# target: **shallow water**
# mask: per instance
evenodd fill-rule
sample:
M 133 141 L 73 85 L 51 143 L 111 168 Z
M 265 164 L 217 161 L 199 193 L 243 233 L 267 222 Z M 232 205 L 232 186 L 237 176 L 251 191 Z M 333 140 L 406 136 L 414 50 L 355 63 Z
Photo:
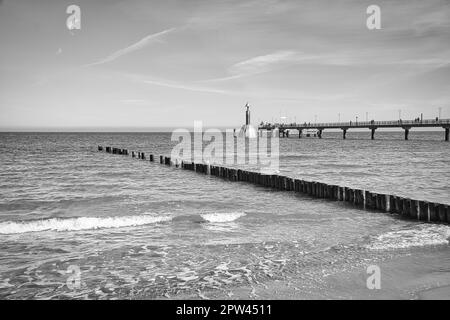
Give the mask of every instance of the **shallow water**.
M 156 154 L 168 154 L 174 145 L 168 133 L 51 133 L 2 133 L 0 139 L 0 298 L 159 298 L 212 290 L 230 291 L 243 284 L 263 284 L 274 279 L 295 279 L 318 285 L 323 281 L 323 275 L 340 272 L 397 256 L 413 254 L 428 247 L 447 249 L 450 227 L 402 220 L 389 215 L 357 209 L 342 203 L 310 198 L 293 193 L 276 191 L 243 183 L 232 182 L 126 157 L 96 152 L 96 145 L 109 145 Z M 410 141 L 403 141 L 401 132 L 395 133 L 377 132 L 377 140 L 371 141 L 367 133 L 348 133 L 348 140 L 342 141 L 339 133 L 326 133 L 323 139 L 280 139 L 280 171 L 290 176 L 422 199 L 450 203 L 449 144 L 442 141 L 443 134 L 439 132 L 411 132 Z M 67 271 L 79 269 L 79 284 L 71 285 L 74 274 Z

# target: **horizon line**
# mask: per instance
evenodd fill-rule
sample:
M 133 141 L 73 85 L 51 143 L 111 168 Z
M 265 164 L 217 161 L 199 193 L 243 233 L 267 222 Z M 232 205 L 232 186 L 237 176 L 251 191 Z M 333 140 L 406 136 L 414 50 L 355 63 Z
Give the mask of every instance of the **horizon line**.
M 183 127 L 178 127 L 100 127 L 102 128 L 82 127 L 61 128 L 53 127 L 40 127 L 18 128 L 0 128 L 0 133 L 164 133 L 171 132 L 177 129 L 188 129 L 189 132 L 193 131 L 193 126 L 187 126 Z M 444 128 L 424 127 L 425 128 L 418 127 L 414 130 L 410 130 L 410 132 L 440 132 Z M 204 126 L 203 129 L 218 129 L 222 130 L 231 129 L 239 129 L 240 126 L 233 127 L 231 126 Z M 403 128 L 377 128 L 381 132 L 402 132 Z M 353 132 L 367 132 L 371 129 L 363 128 L 351 128 Z M 339 129 L 325 129 L 330 133 L 341 132 Z

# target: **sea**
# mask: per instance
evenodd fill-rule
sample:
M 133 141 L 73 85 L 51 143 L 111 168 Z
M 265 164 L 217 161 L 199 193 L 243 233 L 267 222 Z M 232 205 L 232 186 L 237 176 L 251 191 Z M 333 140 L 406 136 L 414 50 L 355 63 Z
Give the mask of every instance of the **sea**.
M 293 192 L 278 191 L 242 182 L 232 182 L 135 158 L 98 152 L 97 145 L 111 146 L 158 155 L 169 155 L 178 141 L 171 141 L 171 133 L 28 133 L 0 133 L 0 299 L 175 299 L 179 297 L 207 298 L 219 293 L 226 297 L 239 297 L 239 288 L 263 288 L 275 283 L 296 283 L 296 290 L 305 297 L 311 292 L 320 297 L 327 297 L 328 276 L 354 271 L 365 274 L 367 266 L 403 257 L 426 257 L 414 266 L 418 274 L 444 272 L 443 281 L 450 285 L 450 225 L 407 220 L 389 214 L 355 208 L 345 203 L 313 198 Z M 322 139 L 292 136 L 280 140 L 280 173 L 288 176 L 441 203 L 450 204 L 450 144 L 444 141 L 444 132 L 410 132 L 410 140 L 405 141 L 402 132 L 377 132 L 373 141 L 368 132 L 349 132 L 345 141 L 340 132 L 325 132 Z M 365 286 L 367 282 L 342 284 L 350 294 L 358 285 Z M 406 270 L 410 267 L 399 263 L 397 269 Z

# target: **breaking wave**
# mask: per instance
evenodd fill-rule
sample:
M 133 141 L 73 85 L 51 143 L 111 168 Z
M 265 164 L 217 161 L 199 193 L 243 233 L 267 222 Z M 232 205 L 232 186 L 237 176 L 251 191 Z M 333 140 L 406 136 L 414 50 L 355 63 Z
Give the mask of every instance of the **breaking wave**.
M 74 231 L 105 228 L 115 228 L 133 226 L 137 226 L 162 222 L 169 221 L 171 217 L 156 217 L 142 215 L 138 216 L 106 217 L 88 217 L 66 218 L 56 218 L 18 222 L 6 222 L 0 223 L 0 234 L 13 234 L 30 232 L 51 231 Z
M 146 215 L 111 217 L 88 217 L 66 218 L 55 218 L 39 220 L 25 221 L 18 222 L 8 221 L 0 223 L 0 234 L 18 234 L 31 232 L 54 231 L 74 231 L 109 228 L 131 227 L 173 221 L 208 222 L 228 222 L 233 221 L 245 215 L 245 213 L 213 213 L 197 215 L 190 215 L 174 217 L 168 216 L 162 216 L 158 217 Z
M 425 225 L 418 225 L 411 228 L 388 232 L 378 236 L 372 242 L 366 246 L 368 249 L 375 250 L 404 249 L 414 247 L 421 247 L 435 245 L 446 245 L 450 244 L 450 227 L 445 225 L 423 224 Z
M 205 220 L 209 222 L 217 223 L 218 222 L 229 222 L 234 221 L 240 218 L 241 217 L 245 216 L 245 212 L 233 212 L 229 213 L 216 213 L 202 214 L 201 217 Z

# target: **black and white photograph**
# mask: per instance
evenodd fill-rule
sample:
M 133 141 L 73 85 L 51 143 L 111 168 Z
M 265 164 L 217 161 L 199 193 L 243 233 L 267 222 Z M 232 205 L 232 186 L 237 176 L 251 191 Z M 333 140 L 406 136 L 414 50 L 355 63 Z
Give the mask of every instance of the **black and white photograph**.
M 437 300 L 450 300 L 450 0 L 0 0 L 0 300 L 146 300 L 171 303 L 165 314 L 178 317 L 206 318 L 234 316 L 266 317 L 278 314 L 277 300 Z

